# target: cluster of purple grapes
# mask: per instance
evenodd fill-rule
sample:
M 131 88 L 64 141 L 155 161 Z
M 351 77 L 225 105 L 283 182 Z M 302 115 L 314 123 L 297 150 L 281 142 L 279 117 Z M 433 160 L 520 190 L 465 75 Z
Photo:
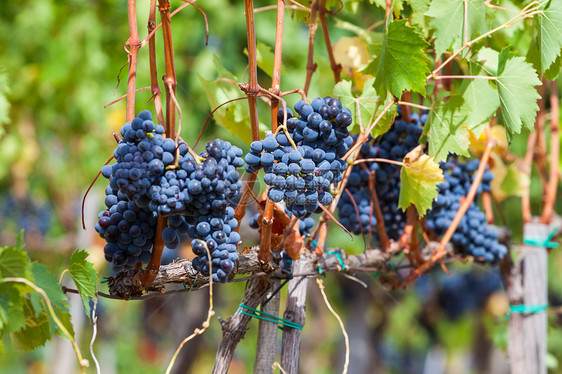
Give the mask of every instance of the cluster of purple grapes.
M 120 130 L 122 138 L 113 154 L 117 162 L 112 165 L 107 165 L 102 168 L 102 175 L 110 180 L 110 185 L 113 190 L 117 190 L 128 197 L 130 201 L 135 201 L 139 206 L 146 207 L 150 201 L 146 193 L 165 169 L 165 167 L 173 163 L 174 159 L 175 142 L 171 139 L 165 139 L 162 135 L 165 129 L 160 125 L 155 125 L 152 121 L 151 112 L 144 110 L 131 122 L 127 122 Z
M 216 281 L 226 281 L 237 259 L 236 246 L 240 239 L 239 235 L 234 232 L 238 224 L 234 216 L 234 209 L 229 205 L 239 194 L 242 186 L 237 168 L 243 166 L 242 150 L 228 142 L 218 139 L 207 143 L 205 151 L 198 155 L 190 154 L 188 146 L 182 141 L 177 146 L 173 140 L 162 136 L 163 127 L 152 123 L 150 111 L 143 111 L 130 123 L 126 123 L 121 130 L 123 138 L 114 152 L 117 163 L 102 167 L 102 174 L 109 179 L 108 192 L 115 193 L 105 199 L 117 203 L 123 201 L 143 212 L 150 212 L 155 218 L 159 215 L 168 216 L 168 226 L 161 232 L 167 250 L 174 250 L 191 237 L 193 251 L 198 256 L 193 262 L 196 269 L 208 274 L 206 246 L 217 264 L 213 264 L 213 276 Z M 114 267 L 123 266 L 119 260 L 121 251 L 106 250 L 106 259 L 113 262 Z M 100 220 L 96 226 L 101 235 L 109 242 L 106 229 L 101 223 L 101 212 Z M 128 258 L 124 266 L 129 267 L 135 265 L 134 258 Z M 152 223 L 152 240 L 156 222 Z M 121 235 L 125 242 L 128 231 Z M 132 220 L 133 226 L 138 226 L 137 222 Z
M 353 122 L 351 112 L 342 106 L 339 100 L 329 97 L 317 97 L 309 104 L 300 99 L 293 108 L 299 114 L 297 119 L 288 108 L 287 113 L 286 129 L 282 129 L 275 135 L 271 134 L 261 141 L 253 141 L 250 146 L 250 151 L 245 158 L 247 172 L 253 173 L 263 168 L 265 172 L 264 181 L 269 186 L 268 197 L 275 202 L 285 201 L 288 210 L 298 218 L 303 218 L 322 211 L 319 204 L 326 206 L 331 204 L 333 199 L 330 189 L 331 184 L 342 180 L 342 174 L 347 164 L 341 159 L 353 143 L 353 139 L 346 128 Z M 278 115 L 279 124 L 283 125 L 284 113 L 281 109 Z
M 212 268 L 213 282 L 226 282 L 238 258 L 236 249 L 241 237 L 235 230 L 239 223 L 234 217 L 234 208 L 228 206 L 224 209 L 217 209 L 206 215 L 174 215 L 168 217 L 168 226 L 164 229 L 162 234 L 166 249 L 176 249 L 182 241 L 192 238 L 191 244 L 192 250 L 196 256 L 191 263 L 195 269 L 209 275 L 209 268 Z M 209 266 L 207 252 L 208 248 L 213 266 Z
M 10 193 L 0 196 L 0 226 L 4 230 L 8 230 L 12 223 L 17 230 L 23 229 L 25 237 L 32 236 L 38 236 L 39 239 L 47 234 L 53 222 L 52 216 L 53 208 L 49 203 L 44 203 L 35 199 L 31 196 L 19 197 L 15 198 Z
M 461 198 L 467 195 L 473 180 L 473 176 L 479 165 L 479 160 L 471 160 L 465 163 L 460 163 L 453 159 L 440 165 L 444 172 L 445 181 L 438 185 L 439 193 L 433 204 L 432 210 L 426 216 L 425 225 L 439 236 L 443 235 L 451 224 L 460 206 Z M 484 214 L 474 201 L 469 207 L 459 224 L 451 239 L 456 251 L 460 254 L 474 256 L 477 261 L 495 263 L 507 253 L 507 248 L 498 242 L 497 230 L 488 225 Z M 490 183 L 494 177 L 491 171 L 485 171 L 478 193 L 485 191 L 490 191 Z
M 127 195 L 107 185 L 105 203 L 107 208 L 99 213 L 95 229 L 107 243 L 104 248 L 105 259 L 112 264 L 112 271 L 118 272 L 126 268 L 130 268 L 139 262 L 147 263 L 150 259 L 157 218 L 157 214 L 146 207 L 139 207 L 134 201 L 129 201 Z
M 150 208 L 165 216 L 177 214 L 194 214 L 198 216 L 206 216 L 213 210 L 224 210 L 231 200 L 239 194 L 242 184 L 239 179 L 240 175 L 236 169 L 243 165 L 242 150 L 228 142 L 217 139 L 206 144 L 206 151 L 199 154 L 197 158 L 190 154 L 185 143 L 180 143 L 178 147 L 179 154 L 177 168 L 168 170 L 161 174 L 157 183 L 153 184 L 148 190 L 148 195 L 151 200 L 149 204 Z
M 400 167 L 393 164 L 381 162 L 365 162 L 353 167 L 346 186 L 350 193 L 343 192 L 338 205 L 338 215 L 340 223 L 356 235 L 371 233 L 377 234 L 376 221 L 369 183 L 370 175 L 374 173 L 376 181 L 376 192 L 387 233 L 390 239 L 397 240 L 405 224 L 405 215 L 398 207 L 400 184 Z M 362 145 L 358 159 L 381 158 L 392 160 L 402 161 L 405 155 L 418 145 L 423 126 L 427 118 L 427 113 L 420 116 L 416 113 L 411 114 L 409 123 L 403 120 L 400 111 L 391 129 L 378 139 L 373 139 Z

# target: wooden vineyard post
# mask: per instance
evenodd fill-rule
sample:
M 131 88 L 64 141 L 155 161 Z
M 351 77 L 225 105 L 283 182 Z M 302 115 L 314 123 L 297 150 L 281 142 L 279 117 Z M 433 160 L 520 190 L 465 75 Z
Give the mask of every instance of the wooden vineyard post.
M 305 322 L 306 314 L 306 307 L 307 287 L 310 280 L 306 277 L 297 277 L 290 280 L 288 285 L 286 309 L 283 318 L 303 326 Z M 283 332 L 281 348 L 281 365 L 287 374 L 299 374 L 299 362 L 302 331 L 295 328 L 285 327 Z M 306 257 L 295 261 L 294 266 L 294 273 L 299 274 L 306 273 L 312 270 L 312 261 L 307 261 Z
M 511 374 L 546 374 L 547 336 L 547 252 L 546 248 L 536 244 L 524 244 L 521 248 L 521 252 L 519 256 L 508 275 L 507 288 L 511 311 L 508 325 L 509 329 L 508 352 L 508 358 Z M 549 233 L 550 226 L 534 221 L 524 224 L 524 238 L 546 239 Z
M 254 367 L 254 374 L 272 374 L 272 366 L 276 359 L 277 347 L 278 327 L 277 323 L 260 319 L 259 323 L 256 355 Z M 267 304 L 263 305 L 261 309 L 262 312 L 277 316 L 279 314 L 280 298 L 280 292 L 276 292 L 281 284 L 279 279 L 270 278 L 269 288 L 266 294 L 264 304 L 267 299 Z

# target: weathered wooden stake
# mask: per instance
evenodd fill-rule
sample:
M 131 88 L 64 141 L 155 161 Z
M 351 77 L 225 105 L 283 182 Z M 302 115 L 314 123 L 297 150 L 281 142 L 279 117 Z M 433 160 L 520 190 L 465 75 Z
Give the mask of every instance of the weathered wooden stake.
M 273 371 L 272 366 L 276 359 L 277 347 L 278 327 L 277 323 L 271 322 L 264 320 L 260 320 L 259 323 L 256 356 L 254 368 L 254 374 L 271 374 Z M 280 292 L 278 292 L 260 309 L 264 312 L 275 316 L 279 316 Z M 268 300 L 278 288 L 280 284 L 280 279 L 270 279 L 270 285 L 264 300 Z
M 508 323 L 509 329 L 508 356 L 511 374 L 546 374 L 547 336 L 547 315 L 546 310 L 533 313 L 512 313 Z M 539 307 L 547 305 L 547 248 L 526 244 L 521 247 L 521 252 L 508 277 L 507 289 L 510 305 L 524 305 L 528 307 Z M 551 226 L 534 221 L 524 224 L 524 238 L 547 238 Z
M 298 277 L 289 281 L 287 299 L 287 306 L 283 318 L 304 326 L 306 314 L 306 305 L 307 287 L 310 280 L 306 277 Z M 282 340 L 281 365 L 287 374 L 299 374 L 299 362 L 302 331 L 295 328 L 285 327 L 283 333 Z M 299 260 L 295 260 L 293 273 L 297 274 L 306 273 L 312 271 L 312 263 L 305 258 Z

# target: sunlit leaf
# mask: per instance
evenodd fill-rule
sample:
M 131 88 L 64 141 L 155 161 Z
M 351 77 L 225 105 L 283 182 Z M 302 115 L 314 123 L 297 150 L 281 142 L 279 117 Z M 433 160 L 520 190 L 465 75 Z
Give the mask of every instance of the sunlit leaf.
M 421 217 L 431 208 L 433 200 L 437 197 L 438 193 L 437 184 L 441 183 L 444 179 L 442 170 L 433 158 L 423 153 L 423 146 L 419 145 L 407 154 L 404 158 L 404 163 L 400 173 L 400 188 L 399 207 L 406 210 L 412 203 L 415 207 Z
M 465 42 L 482 33 L 485 27 L 485 0 L 433 0 L 426 15 L 433 18 L 429 25 L 435 29 L 435 44 L 436 52 L 438 56 L 452 47 L 453 51 L 459 49 Z
M 540 96 L 534 86 L 539 86 L 541 82 L 538 78 L 536 72 L 530 64 L 526 63 L 524 57 L 518 57 L 508 56 L 502 51 L 498 58 L 498 70 L 497 81 L 500 104 L 507 131 L 508 139 L 510 141 L 514 134 L 520 133 L 523 125 L 533 131 L 536 114 L 539 108 L 537 102 Z M 503 65 L 504 68 L 500 70 Z
M 384 38 L 381 53 L 363 72 L 375 75 L 376 79 L 374 83 L 375 88 L 382 98 L 386 98 L 387 91 L 399 98 L 404 90 L 413 91 L 425 95 L 426 76 L 429 72 L 428 64 L 430 61 L 425 53 L 425 49 L 429 44 L 427 43 L 417 27 L 406 25 L 407 19 L 390 22 Z
M 96 290 L 97 278 L 95 269 L 93 268 L 93 264 L 87 261 L 88 252 L 81 250 L 77 250 L 71 255 L 68 271 L 76 286 L 80 294 L 86 314 L 90 317 L 90 299 L 96 299 Z

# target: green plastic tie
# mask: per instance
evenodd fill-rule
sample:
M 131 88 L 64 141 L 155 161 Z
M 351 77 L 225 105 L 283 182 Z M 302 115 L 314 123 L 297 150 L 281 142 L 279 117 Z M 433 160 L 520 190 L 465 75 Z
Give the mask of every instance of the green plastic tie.
M 559 243 L 551 241 L 554 236 L 556 232 L 556 228 L 554 228 L 545 239 L 541 238 L 533 237 L 528 237 L 524 238 L 523 242 L 526 244 L 538 247 L 545 248 L 557 248 L 559 245 Z
M 108 281 L 108 279 L 103 279 L 99 282 L 102 283 L 107 283 Z
M 545 304 L 543 305 L 511 305 L 507 314 L 506 312 L 506 319 L 509 320 L 512 313 L 529 314 L 533 314 L 543 312 L 547 310 L 548 306 L 549 305 Z
M 395 267 L 393 263 L 389 262 L 386 265 L 391 269 L 383 274 L 383 276 L 384 276 L 388 275 L 391 271 L 395 269 Z M 373 278 L 376 279 L 377 279 L 379 275 L 379 271 L 378 270 L 373 274 Z
M 329 251 L 324 253 L 326 254 L 324 255 L 332 254 L 336 256 L 337 257 L 343 272 L 346 268 L 346 267 L 344 263 L 343 259 L 340 253 L 335 251 Z
M 194 286 L 197 281 L 199 273 L 197 273 L 196 276 L 195 280 L 191 283 L 189 290 L 186 292 L 191 292 Z M 184 283 L 184 287 L 185 289 L 185 285 Z
M 547 310 L 548 305 L 544 304 L 545 305 L 511 305 L 510 308 L 510 313 L 517 313 L 528 314 L 539 313 Z
M 275 323 L 281 326 L 285 326 L 300 330 L 302 331 L 303 326 L 294 322 L 284 319 L 248 306 L 244 304 L 240 304 L 238 311 L 239 312 L 245 315 L 259 319 Z M 243 308 L 248 310 L 251 312 L 246 312 Z

